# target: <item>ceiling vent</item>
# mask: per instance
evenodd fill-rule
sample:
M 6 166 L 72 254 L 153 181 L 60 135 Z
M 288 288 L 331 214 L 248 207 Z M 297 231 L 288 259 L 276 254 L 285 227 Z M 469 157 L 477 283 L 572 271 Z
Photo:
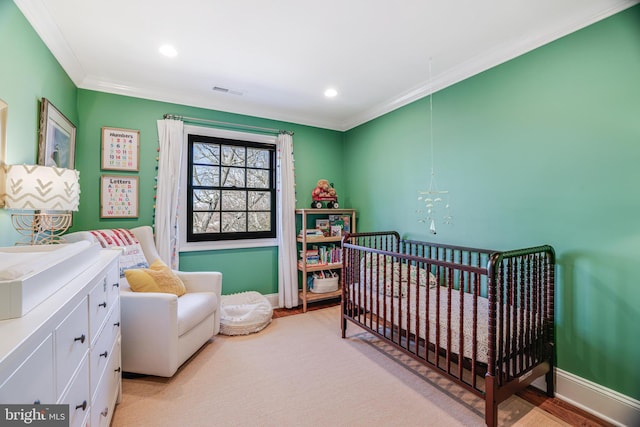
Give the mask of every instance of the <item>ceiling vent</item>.
M 214 92 L 224 93 L 229 94 L 242 96 L 240 95 L 244 94 L 240 91 L 235 90 L 231 90 L 231 89 L 219 86 L 214 86 L 213 89 Z

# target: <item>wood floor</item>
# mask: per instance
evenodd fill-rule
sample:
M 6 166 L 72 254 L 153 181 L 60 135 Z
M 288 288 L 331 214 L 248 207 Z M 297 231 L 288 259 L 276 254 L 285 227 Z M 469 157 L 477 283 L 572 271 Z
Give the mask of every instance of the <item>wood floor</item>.
M 530 387 L 518 393 L 518 396 L 545 411 L 574 426 L 594 427 L 603 426 L 609 427 L 613 425 L 604 421 L 585 411 L 571 405 L 559 399 L 549 397 L 541 391 L 533 387 Z M 321 301 L 308 304 L 308 311 L 316 310 L 337 305 L 340 303 L 339 299 Z M 276 318 L 299 314 L 303 312 L 301 307 L 289 309 L 275 309 L 273 317 Z

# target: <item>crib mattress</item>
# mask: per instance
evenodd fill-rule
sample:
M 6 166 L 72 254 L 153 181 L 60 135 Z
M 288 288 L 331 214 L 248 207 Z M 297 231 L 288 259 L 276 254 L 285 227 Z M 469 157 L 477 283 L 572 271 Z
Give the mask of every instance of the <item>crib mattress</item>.
M 488 359 L 488 299 L 468 293 L 444 287 L 435 287 L 411 286 L 411 290 L 404 297 L 384 295 L 376 292 L 365 291 L 365 285 L 355 285 L 353 294 L 348 298 L 367 310 L 404 330 L 407 330 L 425 340 L 428 328 L 428 342 L 439 348 L 448 349 L 449 328 L 451 332 L 450 352 L 460 355 L 460 335 L 462 335 L 463 356 L 472 359 L 474 336 L 474 325 L 476 325 L 476 361 L 487 363 Z M 427 299 L 429 306 L 429 321 L 425 322 L 427 311 Z M 477 309 L 474 314 L 474 298 L 477 298 Z M 449 298 L 451 302 L 451 310 L 449 316 L 448 311 Z M 416 296 L 419 291 L 419 302 L 416 306 Z M 420 320 L 416 326 L 416 318 Z M 428 299 L 425 292 L 429 292 Z M 462 322 L 460 315 L 462 311 Z

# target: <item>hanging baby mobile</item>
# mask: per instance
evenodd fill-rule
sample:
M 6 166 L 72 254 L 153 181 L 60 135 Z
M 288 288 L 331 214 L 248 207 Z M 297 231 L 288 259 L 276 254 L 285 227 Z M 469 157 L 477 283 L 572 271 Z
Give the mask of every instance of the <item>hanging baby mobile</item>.
M 437 187 L 435 172 L 433 126 L 433 88 L 431 82 L 431 57 L 429 60 L 429 84 L 430 88 L 429 103 L 430 136 L 431 164 L 431 172 L 429 185 L 426 190 L 418 191 L 419 195 L 418 199 L 421 203 L 421 208 L 417 210 L 419 216 L 419 222 L 424 223 L 429 225 L 429 230 L 432 234 L 436 234 L 436 221 L 441 219 L 444 224 L 452 224 L 452 219 L 449 201 L 448 190 L 441 190 Z

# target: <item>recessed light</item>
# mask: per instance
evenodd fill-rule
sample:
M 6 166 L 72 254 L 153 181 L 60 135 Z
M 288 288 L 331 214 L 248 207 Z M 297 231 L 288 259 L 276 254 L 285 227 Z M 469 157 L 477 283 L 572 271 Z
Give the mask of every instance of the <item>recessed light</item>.
M 329 98 L 333 98 L 333 97 L 337 96 L 338 93 L 336 89 L 330 88 L 329 88 L 325 90 L 324 95 Z
M 174 57 L 178 54 L 176 50 L 173 46 L 169 45 L 164 45 L 159 48 L 159 52 L 164 55 L 168 57 Z

